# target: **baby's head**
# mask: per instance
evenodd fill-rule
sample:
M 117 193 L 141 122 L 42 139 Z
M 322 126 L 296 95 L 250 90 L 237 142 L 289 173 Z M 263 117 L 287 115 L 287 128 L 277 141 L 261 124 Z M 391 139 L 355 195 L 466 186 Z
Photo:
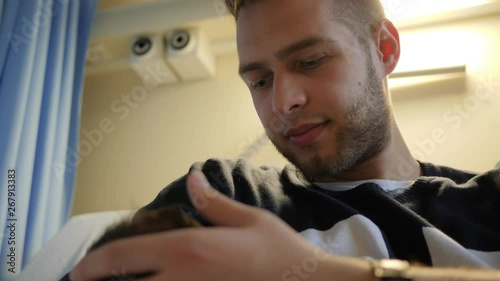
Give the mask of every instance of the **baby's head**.
M 133 236 L 149 234 L 159 232 L 191 227 L 199 227 L 203 225 L 191 216 L 180 207 L 164 207 L 153 210 L 146 210 L 142 209 L 135 213 L 135 215 L 116 224 L 108 228 L 102 236 L 91 245 L 87 252 L 88 253 L 108 243 L 119 239 L 128 238 Z M 112 276 L 99 280 L 102 281 L 126 281 L 135 280 L 149 276 L 153 273 L 147 272 L 131 276 L 113 276 L 113 272 L 109 274 Z M 68 272 L 60 281 L 70 281 Z
M 89 252 L 98 248 L 105 244 L 118 239 L 127 238 L 134 236 L 141 235 L 190 227 L 198 227 L 202 225 L 179 207 L 163 207 L 163 208 L 152 210 L 140 210 L 132 217 L 108 228 L 104 234 L 95 242 L 91 246 L 88 251 Z

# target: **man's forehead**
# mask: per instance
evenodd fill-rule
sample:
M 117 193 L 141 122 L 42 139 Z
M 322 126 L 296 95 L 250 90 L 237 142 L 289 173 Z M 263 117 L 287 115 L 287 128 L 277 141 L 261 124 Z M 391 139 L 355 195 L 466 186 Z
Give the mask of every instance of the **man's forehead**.
M 270 10 L 274 14 L 278 13 L 284 10 L 297 9 L 297 11 L 307 14 L 305 11 L 307 10 L 311 13 L 311 8 L 324 13 L 332 15 L 339 15 L 344 11 L 346 6 L 344 1 L 363 1 L 361 0 L 229 0 L 231 1 L 238 2 L 237 8 L 236 21 L 238 22 L 240 18 L 247 14 L 252 17 L 259 13 L 254 9 L 257 7 L 266 10 Z M 234 6 L 227 8 L 235 10 Z
M 237 40 L 241 43 L 248 43 L 247 40 L 258 39 L 267 33 L 272 33 L 272 34 L 293 32 L 300 36 L 310 36 L 313 34 L 306 34 L 315 30 L 319 32 L 327 32 L 325 31 L 335 32 L 342 36 L 343 30 L 345 26 L 345 22 L 333 16 L 329 9 L 325 9 L 322 3 L 333 1 L 331 0 L 259 0 L 241 10 L 238 18 L 236 22 Z
M 341 23 L 332 23 L 328 29 L 323 29 L 313 25 L 308 28 L 298 25 L 284 25 L 283 30 L 275 29 L 263 30 L 261 31 L 257 29 L 239 30 L 237 36 L 237 48 L 240 55 L 253 53 L 262 54 L 266 52 L 270 52 L 274 54 L 278 57 L 284 57 L 284 55 L 278 55 L 288 53 L 283 49 L 294 49 L 293 46 L 299 47 L 302 45 L 319 45 L 319 43 L 324 43 L 335 44 L 339 46 L 354 46 L 358 44 L 355 36 L 348 27 Z
M 237 46 L 240 62 L 245 63 L 252 63 L 258 61 L 262 61 L 278 57 L 278 53 L 301 40 L 305 40 L 312 37 L 319 38 L 326 42 L 334 42 L 341 46 L 355 46 L 357 42 L 355 35 L 345 23 L 334 19 L 329 12 L 322 9 L 322 0 L 288 0 L 290 5 L 283 6 L 283 0 L 262 0 L 243 9 L 237 21 Z M 310 3 L 305 5 L 306 1 Z M 277 7 L 283 7 L 278 10 Z

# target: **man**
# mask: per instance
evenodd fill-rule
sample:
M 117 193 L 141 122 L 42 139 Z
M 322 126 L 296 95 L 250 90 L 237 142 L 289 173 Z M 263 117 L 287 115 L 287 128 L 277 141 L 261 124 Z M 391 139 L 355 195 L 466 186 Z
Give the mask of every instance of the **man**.
M 392 112 L 386 77 L 396 68 L 400 52 L 398 32 L 391 22 L 385 19 L 379 2 L 368 0 L 226 0 L 228 7 L 236 19 L 240 75 L 249 88 L 258 114 L 272 142 L 294 165 L 281 170 L 270 167 L 253 168 L 245 161 L 211 160 L 193 165 L 189 176 L 184 177 L 164 189 L 146 210 L 180 202 L 196 208 L 214 227 L 161 233 L 112 243 L 90 254 L 80 262 L 71 275 L 73 281 L 93 280 L 106 276 L 111 270 L 124 268 L 128 273 L 155 272 L 149 280 L 373 280 L 461 280 L 500 280 L 500 271 L 459 268 L 463 266 L 482 267 L 500 267 L 500 178 L 498 170 L 480 175 L 418 162 L 411 155 L 399 131 Z M 406 266 L 400 259 L 434 267 Z M 392 263 L 367 261 L 364 256 L 374 259 L 392 259 Z M 230 200 L 215 190 L 210 185 L 237 201 Z

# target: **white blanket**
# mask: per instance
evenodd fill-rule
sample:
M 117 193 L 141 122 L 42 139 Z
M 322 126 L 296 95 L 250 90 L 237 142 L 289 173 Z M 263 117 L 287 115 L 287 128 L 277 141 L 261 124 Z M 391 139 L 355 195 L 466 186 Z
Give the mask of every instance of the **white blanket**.
M 126 217 L 133 214 L 136 211 L 128 210 L 122 211 L 115 211 L 92 213 L 76 216 L 71 219 L 33 258 L 21 273 L 17 276 L 16 281 L 57 281 L 73 268 L 73 267 L 85 254 L 89 246 L 105 231 L 106 227 L 117 222 Z

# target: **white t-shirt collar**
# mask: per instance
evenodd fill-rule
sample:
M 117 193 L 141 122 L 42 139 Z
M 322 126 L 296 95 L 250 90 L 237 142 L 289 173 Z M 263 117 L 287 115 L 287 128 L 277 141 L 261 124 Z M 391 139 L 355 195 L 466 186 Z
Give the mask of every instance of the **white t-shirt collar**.
M 353 189 L 358 186 L 362 184 L 370 182 L 370 183 L 374 183 L 378 185 L 386 191 L 393 191 L 399 189 L 405 188 L 413 182 L 411 181 L 397 181 L 393 180 L 371 179 L 373 180 L 368 180 L 348 182 L 330 182 L 328 183 L 314 182 L 314 184 L 324 189 L 332 191 L 347 191 Z

